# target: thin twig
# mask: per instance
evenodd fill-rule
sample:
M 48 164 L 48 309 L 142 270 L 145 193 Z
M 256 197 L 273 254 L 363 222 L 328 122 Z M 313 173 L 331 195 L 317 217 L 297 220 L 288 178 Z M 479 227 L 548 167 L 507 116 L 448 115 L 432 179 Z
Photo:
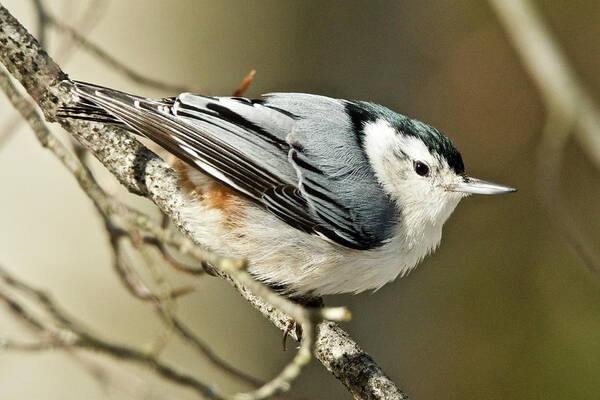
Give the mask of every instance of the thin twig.
M 234 92 L 232 96 L 237 97 L 243 96 L 245 92 L 248 88 L 254 77 L 257 71 L 253 70 L 248 73 L 248 74 L 242 81 L 238 87 Z
M 70 36 L 77 44 L 106 64 L 110 68 L 117 72 L 122 74 L 132 81 L 141 85 L 175 94 L 186 92 L 191 92 L 198 91 L 194 87 L 167 83 L 160 80 L 145 76 L 132 69 L 118 60 L 99 46 L 83 36 L 75 29 L 60 21 L 53 16 L 48 15 L 48 23 L 59 31 Z
M 42 0 L 32 0 L 36 11 L 37 25 L 37 39 L 41 46 L 45 47 L 47 43 L 46 42 L 46 27 L 48 23 L 47 13 L 46 12 Z
M 5 351 L 32 352 L 37 352 L 51 350 L 68 346 L 65 342 L 52 341 L 52 340 L 36 342 L 22 342 L 17 340 L 11 339 L 4 339 L 0 338 L 0 352 Z
M 81 323 L 73 319 L 65 313 L 61 309 L 49 296 L 38 289 L 34 288 L 10 275 L 1 265 L 0 270 L 3 276 L 7 276 L 15 288 L 30 293 L 42 294 L 38 297 L 46 299 L 50 304 L 39 304 L 47 309 L 53 310 L 54 318 L 63 322 L 70 335 L 68 340 L 57 337 L 58 345 L 62 345 L 84 349 L 105 354 L 115 358 L 132 362 L 151 368 L 164 378 L 170 381 L 194 390 L 205 398 L 222 400 L 227 398 L 208 385 L 163 363 L 152 355 L 127 347 L 108 342 L 89 332 L 80 328 Z M 42 333 L 48 332 L 43 323 L 31 313 L 29 309 L 15 300 L 4 291 L 0 290 L 0 301 L 4 302 L 12 313 L 18 318 L 29 322 L 31 327 Z
M 0 265 L 0 274 L 8 285 L 28 295 L 34 295 L 37 304 L 41 306 L 52 314 L 53 319 L 60 322 L 62 326 L 55 328 L 49 328 L 26 307 L 0 289 L 0 301 L 4 302 L 16 317 L 27 322 L 37 333 L 51 333 L 52 340 L 30 344 L 6 340 L 0 342 L 0 350 L 38 351 L 61 347 L 80 348 L 106 354 L 112 357 L 144 365 L 153 369 L 165 379 L 193 389 L 204 397 L 212 399 L 227 399 L 236 400 L 259 399 L 269 397 L 276 391 L 280 389 L 279 385 L 285 384 L 274 379 L 269 382 L 253 393 L 244 393 L 228 396 L 221 394 L 215 389 L 186 374 L 180 372 L 158 360 L 156 355 L 146 353 L 127 347 L 108 342 L 91 333 L 86 329 L 81 329 L 81 323 L 75 320 L 59 307 L 46 293 L 23 282 L 13 276 Z M 284 368 L 284 372 L 295 367 L 293 363 Z M 63 331 L 61 335 L 54 334 L 59 329 Z M 287 371 L 287 373 L 295 373 L 295 371 Z
M 263 382 L 237 369 L 223 360 L 211 350 L 209 346 L 196 335 L 178 318 L 172 315 L 168 315 L 166 310 L 162 307 L 160 299 L 143 283 L 139 277 L 127 263 L 122 258 L 118 256 L 118 246 L 113 261 L 117 274 L 121 278 L 124 285 L 134 297 L 144 301 L 149 302 L 155 306 L 154 308 L 161 318 L 170 320 L 176 333 L 198 350 L 214 365 L 232 376 L 253 386 L 258 387 L 263 386 Z
M 133 296 L 139 299 L 155 305 L 155 309 L 163 320 L 168 319 L 172 324 L 174 330 L 177 333 L 195 348 L 201 352 L 212 364 L 234 377 L 256 387 L 263 386 L 263 382 L 239 370 L 227 363 L 215 354 L 206 343 L 205 343 L 197 336 L 181 321 L 177 317 L 170 315 L 162 306 L 160 298 L 153 293 L 142 281 L 139 277 L 120 255 L 119 237 L 115 236 L 111 236 L 111 240 L 115 240 L 113 258 L 113 264 L 118 275 L 121 279 L 123 284 Z
M 102 18 L 103 15 L 109 4 L 109 0 L 92 0 L 81 15 L 73 25 L 75 31 L 76 30 L 83 39 L 92 31 Z M 66 40 L 60 40 L 59 45 L 55 53 L 55 58 L 64 63 L 73 55 L 73 50 L 77 48 L 78 41 L 73 40 L 68 34 Z M 46 11 L 46 16 L 48 20 L 48 24 L 52 24 L 49 18 L 53 16 Z
M 159 251 L 163 258 L 173 269 L 192 275 L 200 275 L 204 274 L 209 271 L 212 275 L 211 268 L 208 264 L 204 262 L 200 262 L 200 266 L 192 266 L 184 264 L 174 259 L 169 253 L 165 245 L 154 237 L 149 237 L 147 236 L 143 238 L 144 243 L 155 247 Z

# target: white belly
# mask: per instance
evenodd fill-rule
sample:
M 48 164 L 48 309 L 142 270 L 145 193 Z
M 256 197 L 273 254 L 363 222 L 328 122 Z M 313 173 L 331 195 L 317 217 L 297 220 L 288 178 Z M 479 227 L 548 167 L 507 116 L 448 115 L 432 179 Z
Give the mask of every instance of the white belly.
M 243 217 L 233 223 L 226 223 L 221 211 L 216 209 L 207 209 L 194 202 L 187 209 L 188 219 L 195 221 L 194 233 L 196 240 L 225 255 L 247 258 L 249 262 L 249 271 L 259 279 L 269 284 L 283 285 L 292 294 L 305 294 L 322 295 L 351 292 L 355 293 L 378 288 L 393 280 L 399 275 L 403 276 L 416 266 L 418 262 L 438 245 L 441 237 L 441 228 L 426 228 L 409 238 L 398 235 L 383 246 L 372 250 L 354 250 L 330 243 L 314 235 L 307 234 L 291 227 L 263 209 L 245 200 L 240 200 L 243 207 Z

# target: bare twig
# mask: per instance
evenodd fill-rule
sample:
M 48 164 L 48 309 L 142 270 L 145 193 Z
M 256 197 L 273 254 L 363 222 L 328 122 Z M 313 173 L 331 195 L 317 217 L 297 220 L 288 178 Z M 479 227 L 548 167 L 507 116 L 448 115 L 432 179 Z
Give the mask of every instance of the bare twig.
M 62 347 L 67 346 L 64 342 L 55 341 L 51 340 L 35 342 L 24 342 L 16 340 L 10 339 L 0 339 L 0 353 L 4 350 L 8 351 L 31 352 L 37 352 L 51 350 Z
M 124 231 L 118 231 L 110 235 L 113 250 L 113 264 L 115 269 L 123 284 L 133 296 L 139 299 L 153 304 L 160 317 L 164 320 L 169 320 L 175 332 L 203 354 L 211 363 L 231 376 L 256 387 L 260 387 L 264 383 L 230 365 L 223 360 L 212 351 L 209 346 L 196 335 L 181 321 L 177 317 L 168 314 L 167 310 L 162 307 L 161 299 L 152 292 L 143 282 L 138 275 L 121 256 L 119 241 L 121 235 L 125 235 Z M 188 292 L 185 287 L 176 291 L 171 292 L 171 297 L 175 298 Z M 115 232 L 114 228 L 110 227 L 106 230 L 110 232 Z
M 101 19 L 109 3 L 109 0 L 94 0 L 89 3 L 84 11 L 73 25 L 81 37 L 84 38 L 88 35 Z M 55 58 L 61 62 L 65 62 L 70 58 L 77 46 L 78 42 L 72 39 L 67 35 L 66 40 L 61 40 L 55 54 Z M 51 15 L 46 11 L 46 18 L 51 17 Z M 47 24 L 51 25 L 51 21 L 49 19 Z
M 153 246 L 158 249 L 161 254 L 163 258 L 172 268 L 185 273 L 193 275 L 202 275 L 208 271 L 210 272 L 211 268 L 208 264 L 201 262 L 199 266 L 194 266 L 186 265 L 174 259 L 169 253 L 165 245 L 154 237 L 144 237 L 143 240 L 146 244 Z
M 215 366 L 232 376 L 255 387 L 260 387 L 265 383 L 239 370 L 226 362 L 213 352 L 209 346 L 196 335 L 178 318 L 172 315 L 168 315 L 167 311 L 161 305 L 160 299 L 143 283 L 139 277 L 127 263 L 119 256 L 118 247 L 115 253 L 113 262 L 118 275 L 122 280 L 124 285 L 130 292 L 135 297 L 155 305 L 155 309 L 161 318 L 170 320 L 172 326 L 176 333 L 198 350 Z
M 243 96 L 253 79 L 257 71 L 253 70 L 248 73 L 248 74 L 241 82 L 239 87 L 234 91 L 233 95 L 234 97 L 238 97 Z
M 102 353 L 112 357 L 140 364 L 151 368 L 165 379 L 194 390 L 205 398 L 214 399 L 226 399 L 217 390 L 203 383 L 197 379 L 183 373 L 163 363 L 153 356 L 131 348 L 108 342 L 89 332 L 89 330 L 80 328 L 82 324 L 68 315 L 46 294 L 40 290 L 32 287 L 9 274 L 4 268 L 0 266 L 0 272 L 7 282 L 11 282 L 10 286 L 21 291 L 35 294 L 38 300 L 43 300 L 41 306 L 52 312 L 54 319 L 61 322 L 61 328 L 67 331 L 68 335 L 56 336 L 55 346 L 66 346 L 79 348 Z M 0 301 L 4 302 L 15 317 L 27 321 L 32 328 L 39 333 L 45 333 L 52 332 L 26 307 L 14 299 L 5 292 L 0 289 Z
M 47 13 L 46 12 L 42 0 L 32 0 L 36 11 L 37 25 L 37 39 L 41 46 L 46 47 L 46 27 L 48 23 Z
M 121 62 L 97 45 L 93 43 L 82 35 L 75 29 L 60 21 L 53 16 L 48 15 L 48 21 L 50 25 L 61 32 L 70 36 L 82 48 L 89 52 L 112 69 L 122 74 L 132 81 L 141 85 L 175 94 L 183 92 L 193 92 L 198 90 L 192 87 L 174 84 L 169 84 L 157 79 L 151 78 L 143 75 L 135 71 Z

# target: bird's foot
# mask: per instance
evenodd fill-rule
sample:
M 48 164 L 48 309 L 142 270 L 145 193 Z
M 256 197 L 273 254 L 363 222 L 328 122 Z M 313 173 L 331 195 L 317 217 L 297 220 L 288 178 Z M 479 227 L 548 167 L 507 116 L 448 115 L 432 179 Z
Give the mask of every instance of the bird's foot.
M 302 326 L 292 319 L 288 319 L 286 325 L 286 329 L 283 334 L 283 351 L 286 351 L 286 344 L 287 338 L 293 331 L 298 342 L 302 341 Z M 320 308 L 324 307 L 324 303 L 322 297 L 318 297 L 307 295 L 299 297 L 291 298 L 291 300 L 304 307 L 311 308 Z

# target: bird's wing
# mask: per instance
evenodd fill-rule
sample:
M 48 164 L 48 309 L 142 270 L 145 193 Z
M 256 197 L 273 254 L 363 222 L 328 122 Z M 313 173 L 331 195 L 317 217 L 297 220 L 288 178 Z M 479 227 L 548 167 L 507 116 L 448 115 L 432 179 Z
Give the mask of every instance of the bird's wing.
M 311 213 L 335 228 L 338 235 L 361 244 L 362 248 L 375 248 L 387 242 L 393 235 L 399 216 L 395 204 L 383 190 L 374 174 L 362 145 L 364 110 L 359 110 L 361 104 L 322 96 L 296 93 L 274 93 L 266 95 L 268 105 L 295 114 L 297 119 L 293 130 L 285 137 L 291 148 L 288 154 L 290 163 L 294 166 L 298 179 L 298 188 L 307 202 Z
M 184 93 L 175 99 L 149 100 L 93 85 L 76 82 L 77 91 L 88 109 L 85 113 L 80 106 L 78 116 L 73 107 L 62 115 L 75 118 L 91 113 L 89 109 L 96 105 L 125 124 L 133 131 L 149 138 L 173 154 L 262 205 L 275 215 L 292 226 L 350 248 L 365 249 L 376 247 L 385 239 L 377 229 L 371 230 L 368 225 L 378 225 L 367 219 L 373 217 L 352 209 L 352 201 L 344 202 L 347 188 L 339 194 L 335 189 L 352 182 L 334 174 L 329 177 L 320 165 L 329 164 L 325 170 L 335 172 L 337 162 L 341 170 L 343 160 L 327 160 L 311 159 L 310 149 L 315 145 L 302 134 L 304 117 L 298 115 L 289 108 L 277 104 L 278 95 L 274 95 L 265 101 L 226 97 L 210 97 Z M 92 116 L 95 120 L 109 119 L 97 111 Z

